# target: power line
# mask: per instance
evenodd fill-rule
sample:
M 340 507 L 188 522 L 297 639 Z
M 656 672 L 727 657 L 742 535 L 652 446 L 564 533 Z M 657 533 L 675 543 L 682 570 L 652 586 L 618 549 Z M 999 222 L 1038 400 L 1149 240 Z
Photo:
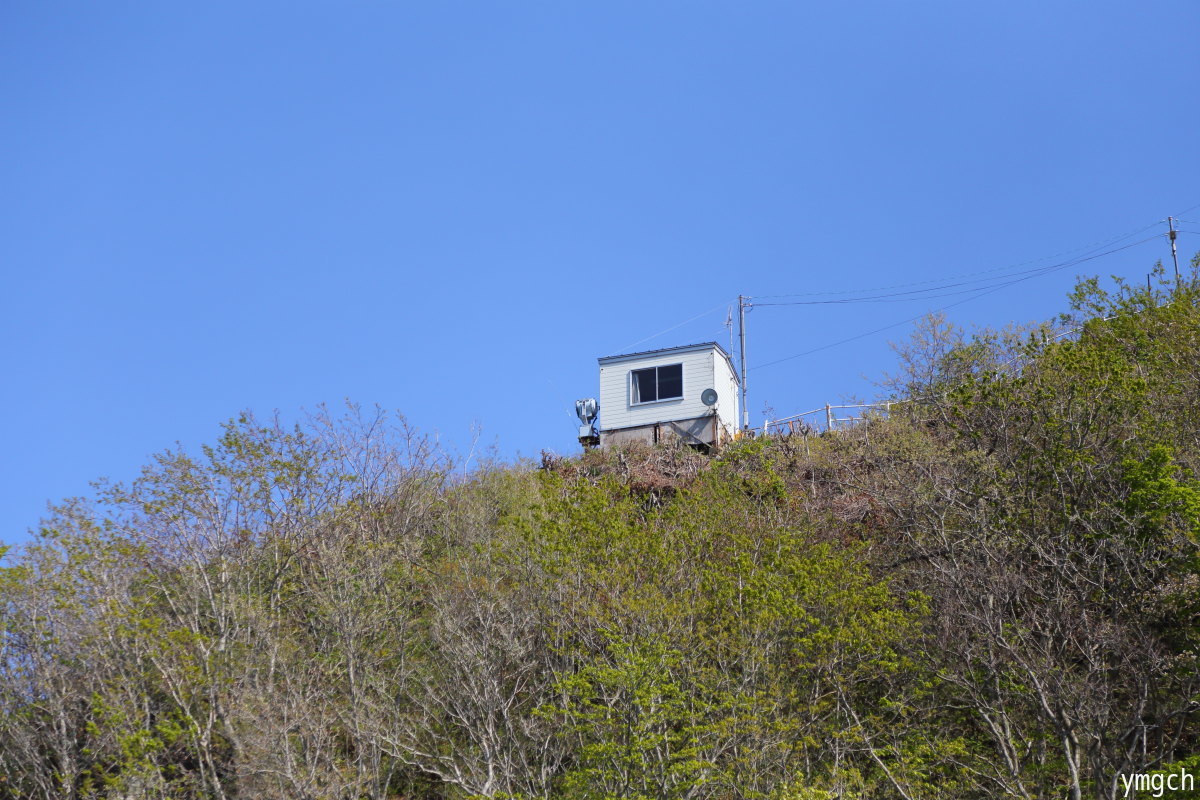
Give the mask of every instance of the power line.
M 984 290 L 973 296 L 944 306 L 932 312 L 925 312 L 916 316 L 831 343 L 814 348 L 794 355 L 757 365 L 751 369 L 758 369 L 771 366 L 815 353 L 857 340 L 894 328 L 914 322 L 926 316 L 930 313 L 936 313 L 962 304 L 999 290 L 1006 286 L 1001 286 Z
M 764 299 L 798 297 L 827 297 L 833 295 L 856 295 L 871 292 L 890 292 L 882 295 L 819 300 L 770 303 L 760 302 L 747 305 L 747 311 L 757 306 L 816 305 L 873 302 L 905 302 L 913 300 L 931 300 L 979 291 L 976 297 L 989 293 L 990 286 L 962 288 L 974 283 L 985 283 L 1017 276 L 1035 277 L 1123 249 L 1119 248 L 1095 255 L 1090 255 L 1095 249 L 1124 240 L 1164 222 L 1159 220 L 1127 233 L 1035 259 L 999 267 L 956 274 L 939 278 L 880 287 L 758 296 Z M 684 326 L 730 305 L 734 301 L 726 301 L 712 308 L 621 348 L 617 353 L 629 352 L 632 348 Z M 1059 263 L 1001 274 L 992 274 L 1084 250 L 1085 256 Z M 895 292 L 889 290 L 919 286 L 924 288 Z M 883 330 L 913 321 L 906 320 L 878 330 Z M 1179 213 L 1185 214 L 1199 207 L 1197 204 Z M 1013 282 L 1004 282 L 994 288 L 1004 288 Z M 1127 246 L 1144 243 L 1148 238 Z M 974 278 L 980 274 L 990 277 Z M 1198 233 L 1179 230 L 1175 232 Z M 971 296 L 962 302 L 976 298 Z M 953 307 L 956 303 L 943 308 Z
M 932 292 L 961 287 L 973 283 L 989 282 L 1022 275 L 1036 277 L 1104 255 L 1143 243 L 1160 237 L 1156 235 L 1097 255 L 1089 255 L 1050 265 L 986 278 L 964 281 L 925 288 L 872 296 L 845 298 L 829 300 L 814 300 L 767 303 L 754 303 L 755 306 L 767 307 L 772 306 L 850 304 L 864 302 L 902 302 L 912 300 L 930 299 L 966 293 L 989 287 L 983 286 L 937 295 L 926 295 L 922 293 Z
M 728 302 L 723 302 L 717 306 L 681 322 L 630 344 L 611 354 L 616 355 L 626 353 L 638 345 L 656 338 L 710 314 L 722 308 L 726 308 L 731 304 Z
M 921 286 L 980 275 L 985 275 L 1037 263 L 1065 255 L 1082 251 L 1089 252 L 1134 236 L 1160 224 L 1166 220 L 1157 220 L 1130 232 L 1022 262 L 987 269 L 955 274 L 927 280 L 903 283 L 877 287 L 837 290 L 766 295 L 755 295 L 762 298 L 816 297 L 892 290 L 915 286 Z M 999 279 L 1005 275 L 992 276 Z M 763 302 L 754 305 L 769 305 Z M 1007 274 L 1013 275 L 1022 273 L 1015 272 Z
M 977 288 L 972 296 L 946 305 L 931 312 L 925 312 L 916 316 L 799 353 L 772 361 L 757 365 L 750 369 L 759 369 L 799 358 L 854 341 L 894 328 L 914 322 L 932 313 L 937 313 L 971 301 L 1008 287 L 1031 279 L 1055 270 L 1092 260 L 1157 239 L 1159 235 L 1151 237 L 1104 252 L 1074 259 L 1044 270 L 1039 273 L 1022 277 L 994 286 Z
M 973 283 L 982 283 L 1020 275 L 1028 275 L 1032 277 L 1042 274 L 1046 274 L 1066 264 L 1057 264 L 1046 267 L 982 279 L 971 280 L 919 289 L 878 295 L 827 300 L 792 301 L 768 303 L 753 303 L 757 307 L 771 307 L 805 305 L 825 305 L 852 304 L 868 302 L 905 302 L 913 300 L 921 300 L 967 293 L 987 288 L 989 286 L 977 286 L 943 294 L 930 295 L 929 292 L 937 292 L 964 286 Z

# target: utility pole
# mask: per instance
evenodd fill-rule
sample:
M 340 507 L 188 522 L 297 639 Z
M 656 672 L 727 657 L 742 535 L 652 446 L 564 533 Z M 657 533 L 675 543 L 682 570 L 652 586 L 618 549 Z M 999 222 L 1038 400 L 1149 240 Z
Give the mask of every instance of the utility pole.
M 1173 217 L 1168 216 L 1169 232 L 1169 236 L 1174 266 L 1176 286 L 1178 290 L 1180 283 L 1180 278 L 1177 255 L 1177 243 L 1176 245 L 1177 232 L 1174 228 L 1174 222 Z
M 746 373 L 745 315 L 745 310 L 751 298 L 739 295 L 738 299 L 739 313 L 740 368 L 740 384 L 742 415 L 742 426 L 744 431 L 749 431 L 749 416 L 746 401 L 747 394 Z

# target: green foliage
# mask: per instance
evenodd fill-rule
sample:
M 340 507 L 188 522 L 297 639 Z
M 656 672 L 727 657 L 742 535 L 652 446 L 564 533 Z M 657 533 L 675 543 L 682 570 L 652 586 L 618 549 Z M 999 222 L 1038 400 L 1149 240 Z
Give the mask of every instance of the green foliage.
M 710 458 L 685 448 L 606 450 L 531 466 L 487 463 L 467 472 L 401 421 L 352 409 L 336 420 L 323 411 L 296 427 L 241 415 L 200 453 L 165 452 L 131 486 L 104 485 L 95 503 L 71 501 L 55 509 L 36 542 L 0 571 L 0 797 L 336 798 L 598 798 L 782 800 L 1113 796 L 1115 775 L 1198 768 L 1200 667 L 1200 386 L 1200 314 L 1192 286 L 1151 291 L 1083 281 L 1064 332 L 1040 326 L 970 336 L 934 318 L 900 352 L 892 410 L 839 435 L 743 438 Z
M 862 726 L 846 721 L 843 708 L 850 702 L 879 702 L 889 683 L 903 685 L 913 665 L 898 652 L 897 644 L 916 635 L 921 599 L 903 600 L 873 574 L 862 552 L 813 541 L 812 521 L 791 503 L 764 502 L 764 495 L 744 479 L 747 458 L 774 483 L 785 478 L 763 462 L 783 463 L 766 442 L 739 448 L 665 504 L 647 511 L 623 484 L 607 478 L 569 482 L 552 474 L 543 478 L 545 501 L 539 516 L 523 527 L 528 556 L 545 568 L 551 605 L 544 612 L 565 665 L 557 671 L 556 693 L 561 699 L 540 709 L 557 720 L 578 755 L 558 791 L 578 797 L 676 797 L 737 791 L 742 797 L 767 797 L 802 765 L 810 765 L 816 779 L 839 786 L 853 770 L 849 764 L 820 764 L 820 754 L 834 742 L 848 751 L 861 746 Z M 874 763 L 860 760 L 856 769 L 874 775 Z
M 1193 541 L 1200 540 L 1200 486 L 1193 480 L 1179 479 L 1182 468 L 1174 462 L 1171 448 L 1163 444 L 1154 444 L 1143 460 L 1125 459 L 1122 463 L 1125 479 L 1129 486 L 1129 493 L 1124 504 L 1125 510 L 1140 521 L 1139 530 L 1142 536 L 1149 537 L 1164 531 L 1173 519 L 1178 519 L 1183 529 Z
M 560 678 L 557 689 L 567 701 L 564 706 L 546 710 L 563 720 L 563 734 L 580 742 L 576 767 L 563 778 L 562 796 L 584 798 L 678 798 L 692 796 L 711 780 L 715 765 L 705 760 L 701 742 L 709 727 L 682 686 L 673 679 L 683 655 L 656 642 L 629 643 L 610 640 L 606 657 L 602 663 L 592 663 Z

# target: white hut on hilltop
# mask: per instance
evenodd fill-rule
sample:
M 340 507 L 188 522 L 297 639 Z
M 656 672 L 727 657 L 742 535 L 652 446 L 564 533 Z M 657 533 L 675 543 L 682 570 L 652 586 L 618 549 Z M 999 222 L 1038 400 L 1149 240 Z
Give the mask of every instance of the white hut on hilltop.
M 631 442 L 658 443 L 676 439 L 693 444 L 716 446 L 732 438 L 737 429 L 739 382 L 729 354 L 716 342 L 698 344 L 599 358 L 600 383 L 598 443 L 602 446 Z

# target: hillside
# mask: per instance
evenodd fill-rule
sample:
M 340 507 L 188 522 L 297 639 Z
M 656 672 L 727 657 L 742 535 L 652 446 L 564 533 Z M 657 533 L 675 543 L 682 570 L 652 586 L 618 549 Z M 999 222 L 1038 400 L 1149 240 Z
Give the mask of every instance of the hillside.
M 460 465 L 401 418 L 355 408 L 292 428 L 242 415 L 203 453 L 165 452 L 131 485 L 102 485 L 94 499 L 64 502 L 3 577 L 3 657 L 0 661 L 0 797 L 27 798 L 828 798 L 1126 797 L 1122 775 L 1200 769 L 1200 295 L 1195 280 L 1180 289 L 1079 286 L 1069 315 L 1053 325 L 967 337 L 935 321 L 918 329 L 888 387 L 891 410 L 842 433 L 745 438 L 710 458 L 687 449 L 614 449 L 526 464 Z

